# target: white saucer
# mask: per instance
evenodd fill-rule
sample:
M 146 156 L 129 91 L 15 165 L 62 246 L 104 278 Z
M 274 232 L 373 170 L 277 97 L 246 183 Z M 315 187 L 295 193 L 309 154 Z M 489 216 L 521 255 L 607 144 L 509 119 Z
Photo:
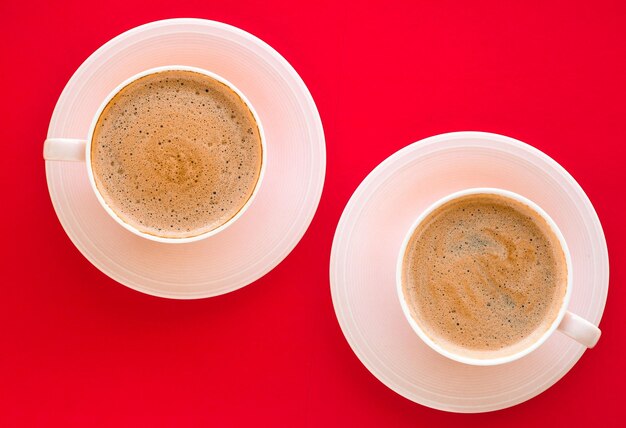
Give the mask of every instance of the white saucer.
M 86 138 L 92 118 L 105 96 L 123 80 L 143 70 L 164 65 L 184 65 L 200 67 L 223 76 L 243 92 L 255 108 L 263 124 L 267 139 L 268 163 L 263 183 L 255 200 L 242 217 L 224 232 L 199 242 L 187 244 L 162 244 L 140 238 L 122 228 L 103 210 L 89 186 L 85 165 L 81 163 L 46 161 L 46 173 L 50 195 L 59 220 L 70 238 L 83 255 L 103 272 L 115 280 L 141 292 L 164 297 L 187 299 L 214 296 L 240 288 L 263 276 L 284 259 L 299 241 L 310 224 L 319 202 L 325 175 L 325 141 L 320 117 L 310 93 L 297 73 L 281 55 L 264 42 L 244 31 L 222 23 L 198 19 L 174 19 L 155 22 L 132 29 L 109 41 L 86 60 L 70 79 L 54 109 L 47 137 Z
M 400 150 L 377 166 L 360 185 L 345 208 L 336 231 L 331 254 L 330 275 L 333 302 L 338 319 L 346 339 L 362 363 L 384 384 L 406 398 L 429 407 L 452 412 L 485 412 L 509 407 L 534 397 L 551 386 L 567 373 L 583 354 L 584 347 L 557 332 L 540 348 L 522 359 L 505 365 L 488 367 L 471 366 L 449 360 L 432 350 L 417 337 L 403 316 L 395 288 L 396 259 L 405 233 L 421 211 L 438 199 L 452 192 L 471 187 L 498 187 L 516 192 L 538 203 L 559 225 L 571 251 L 573 265 L 574 287 L 569 309 L 596 324 L 600 321 L 607 297 L 609 268 L 606 244 L 601 226 L 592 204 L 575 180 L 555 161 L 532 147 L 511 138 L 480 132 L 458 132 L 431 137 Z

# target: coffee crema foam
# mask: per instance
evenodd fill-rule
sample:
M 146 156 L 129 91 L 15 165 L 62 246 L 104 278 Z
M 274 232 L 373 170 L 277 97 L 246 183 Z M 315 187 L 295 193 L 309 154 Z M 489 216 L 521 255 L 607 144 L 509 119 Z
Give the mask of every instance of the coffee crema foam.
M 110 208 L 125 222 L 143 232 L 165 238 L 178 238 L 191 237 L 213 230 L 227 222 L 243 207 L 251 196 L 259 179 L 263 160 L 260 131 L 253 115 L 243 100 L 226 85 L 206 75 L 191 71 L 174 70 L 158 72 L 135 80 L 118 92 L 103 110 L 96 125 L 92 140 L 91 163 L 97 188 Z
M 458 354 L 480 358 L 490 358 L 512 354 L 527 347 L 545 333 L 556 318 L 565 294 L 567 285 L 567 265 L 560 242 L 544 219 L 529 207 L 515 200 L 492 194 L 480 194 L 461 197 L 445 204 L 434 211 L 420 224 L 411 237 L 404 256 L 402 270 L 403 292 L 413 317 L 428 336 L 442 347 Z

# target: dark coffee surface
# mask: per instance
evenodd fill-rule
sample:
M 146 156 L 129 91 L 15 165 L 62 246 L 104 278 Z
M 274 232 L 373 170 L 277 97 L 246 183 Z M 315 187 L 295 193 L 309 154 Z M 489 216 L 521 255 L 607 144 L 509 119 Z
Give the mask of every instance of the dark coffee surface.
M 508 347 L 546 331 L 557 316 L 567 285 L 567 266 L 560 243 L 544 219 L 529 207 L 514 200 L 496 195 L 482 194 L 465 196 L 445 204 L 429 215 L 413 234 L 404 257 L 403 266 L 403 291 L 415 319 L 430 337 L 444 346 L 452 345 L 459 349 L 493 351 Z
M 189 71 L 163 71 L 138 79 L 121 90 L 108 104 L 98 120 L 93 138 L 91 161 L 96 184 L 105 201 L 122 220 L 144 232 L 161 237 L 178 238 L 193 236 L 215 229 L 229 220 L 243 207 L 252 194 L 260 175 L 262 160 L 261 138 L 255 119 L 247 106 L 235 92 L 220 82 L 205 75 Z

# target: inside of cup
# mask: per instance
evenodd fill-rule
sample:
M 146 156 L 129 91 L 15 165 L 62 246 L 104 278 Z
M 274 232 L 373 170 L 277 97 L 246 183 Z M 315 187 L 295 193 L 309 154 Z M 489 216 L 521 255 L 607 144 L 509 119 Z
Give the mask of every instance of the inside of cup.
M 455 360 L 479 364 L 492 364 L 514 359 L 539 346 L 557 325 L 569 294 L 569 260 L 562 236 L 550 218 L 535 204 L 518 195 L 499 189 L 470 189 L 446 197 L 432 205 L 418 218 L 406 238 L 401 259 L 398 266 L 401 271 L 400 283 L 402 287 L 403 308 L 413 328 L 426 343 L 439 352 Z M 519 215 L 519 223 L 514 216 L 509 226 L 498 231 L 497 223 L 489 224 L 490 215 L 496 222 L 500 217 L 493 213 L 477 210 L 470 204 L 482 198 L 490 203 L 503 203 L 505 208 Z M 535 242 L 529 242 L 521 224 L 527 224 L 536 231 Z M 556 281 L 554 287 L 541 287 L 541 280 Z M 555 277 L 541 276 L 553 270 Z M 442 218 L 455 219 L 452 223 L 440 220 Z M 417 265 L 413 261 L 417 254 L 420 261 Z M 529 286 L 548 293 L 543 295 Z
M 180 66 L 165 66 L 144 71 L 128 79 L 111 92 L 99 110 L 92 125 L 87 152 L 89 174 L 100 203 L 115 220 L 127 229 L 141 236 L 161 242 L 189 242 L 213 235 L 223 230 L 243 214 L 256 195 L 264 174 L 266 162 L 265 138 L 258 116 L 245 96 L 232 84 L 214 73 L 194 67 Z M 142 91 L 139 99 L 145 99 L 145 108 L 134 106 L 134 114 L 154 111 L 153 104 L 168 102 L 171 111 L 164 111 L 163 122 L 158 116 L 143 122 L 131 135 L 140 142 L 121 151 L 135 156 L 129 160 L 138 159 L 147 150 L 142 147 L 152 144 L 154 151 L 143 157 L 155 164 L 153 176 L 158 178 L 155 189 L 143 189 L 151 180 L 136 179 L 128 189 L 133 192 L 132 197 L 115 198 L 106 185 L 109 177 L 116 178 L 118 173 L 135 176 L 143 169 L 125 165 L 118 152 L 110 160 L 96 142 L 107 126 L 114 130 L 129 129 L 140 120 L 136 117 L 127 123 L 112 127 L 112 118 L 118 122 L 133 112 L 133 105 L 121 110 L 120 104 L 132 99 L 132 93 L 138 85 Z M 203 114 L 213 117 L 215 123 L 229 122 L 216 116 L 232 118 L 241 113 L 242 118 L 233 119 L 238 124 L 249 121 L 247 132 L 237 133 L 212 131 L 216 125 L 207 124 L 203 129 L 197 119 L 186 116 Z M 241 158 L 236 152 L 246 139 L 258 139 L 260 165 L 252 171 L 242 167 Z M 184 138 L 186 131 L 175 129 L 168 131 L 168 117 L 182 113 L 174 111 L 177 103 L 171 97 L 185 97 L 185 91 L 198 99 L 184 100 L 177 104 L 190 111 L 175 121 L 169 128 L 186 125 L 189 138 Z M 229 150 L 226 143 L 233 139 L 231 161 L 216 161 L 223 157 L 220 151 Z M 203 224 L 191 224 L 189 219 L 215 211 Z M 233 104 L 233 110 L 227 112 L 218 104 L 217 99 Z M 126 141 L 123 134 L 104 145 L 110 149 L 118 141 Z M 173 79 L 181 80 L 176 92 L 167 92 L 168 85 L 178 85 Z M 250 171 L 256 173 L 254 182 L 243 183 Z M 162 219 L 167 207 L 172 219 Z M 142 219 L 128 213 L 145 212 Z M 171 184 L 175 187 L 179 181 L 180 192 L 168 188 Z M 179 203 L 171 199 L 184 196 L 186 200 Z M 230 188 L 244 187 L 240 195 Z M 99 164 L 94 165 L 95 159 L 104 158 Z M 151 224 L 155 218 L 161 219 L 158 224 Z M 120 110 L 117 116 L 111 112 L 116 108 Z M 142 208 L 141 203 L 152 205 Z M 218 188 L 213 189 L 213 182 Z

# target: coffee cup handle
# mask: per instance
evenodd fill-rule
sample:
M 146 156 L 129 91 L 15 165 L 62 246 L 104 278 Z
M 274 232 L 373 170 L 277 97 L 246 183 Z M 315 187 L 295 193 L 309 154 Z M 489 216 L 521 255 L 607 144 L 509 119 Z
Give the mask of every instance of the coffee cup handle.
M 558 327 L 558 330 L 588 348 L 593 348 L 597 343 L 601 335 L 601 330 L 595 325 L 581 317 L 571 312 L 567 311 L 563 319 Z
M 85 154 L 87 141 L 78 139 L 60 138 L 47 138 L 44 143 L 43 156 L 46 161 L 85 161 Z

